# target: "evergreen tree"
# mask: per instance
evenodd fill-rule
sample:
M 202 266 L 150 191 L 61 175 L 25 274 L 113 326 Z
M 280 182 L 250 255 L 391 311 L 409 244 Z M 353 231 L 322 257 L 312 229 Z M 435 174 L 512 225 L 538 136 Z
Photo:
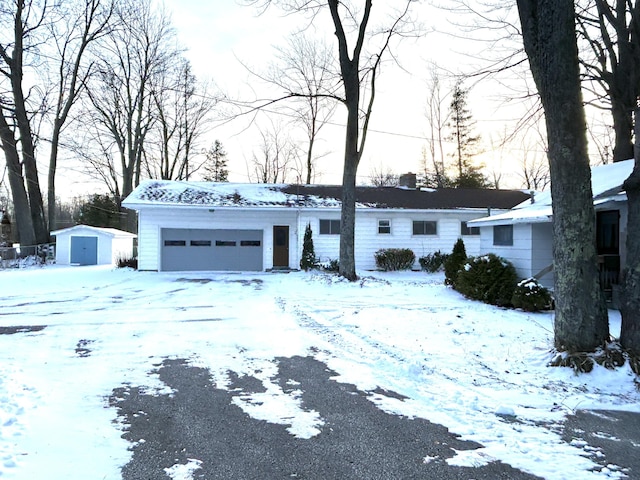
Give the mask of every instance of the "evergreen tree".
M 303 249 L 302 256 L 300 261 L 300 265 L 301 269 L 307 271 L 317 266 L 312 235 L 312 231 L 309 222 L 306 227 L 303 242 Z
M 454 186 L 460 188 L 485 188 L 489 185 L 486 178 L 480 171 L 480 167 L 474 166 L 472 162 L 473 156 L 478 153 L 477 148 L 480 138 L 472 133 L 474 123 L 467 105 L 468 89 L 463 88 L 461 80 L 455 84 L 450 107 L 450 119 L 447 125 L 451 131 L 447 139 L 455 144 L 455 151 L 453 155 L 455 160 L 457 175 L 453 180 Z
M 210 182 L 228 182 L 228 169 L 227 165 L 228 163 L 227 154 L 219 140 L 215 140 L 214 144 L 205 154 L 207 159 L 204 166 L 204 180 Z
M 99 227 L 120 228 L 120 218 L 121 216 L 119 207 L 116 201 L 108 195 L 104 194 L 92 194 L 88 201 L 81 205 L 79 210 L 74 216 L 74 220 L 79 224 Z
M 466 249 L 462 238 L 459 238 L 454 245 L 452 252 L 447 258 L 444 263 L 445 279 L 445 284 L 452 285 L 455 289 L 458 273 L 462 268 L 467 259 Z

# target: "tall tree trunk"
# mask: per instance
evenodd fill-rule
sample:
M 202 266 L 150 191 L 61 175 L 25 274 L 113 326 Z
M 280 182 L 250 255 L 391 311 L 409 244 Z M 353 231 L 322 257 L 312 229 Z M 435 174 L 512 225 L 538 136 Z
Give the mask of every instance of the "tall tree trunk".
M 636 133 L 635 158 L 634 168 L 630 176 L 624 183 L 627 199 L 628 210 L 626 248 L 626 262 L 623 272 L 623 285 L 620 311 L 622 316 L 621 343 L 624 348 L 634 355 L 640 356 L 640 134 L 640 109 L 635 109 L 635 129 Z
M 613 162 L 628 160 L 634 158 L 634 151 L 632 131 L 633 130 L 632 111 L 634 103 L 622 102 L 611 96 L 611 101 L 612 105 L 611 109 L 613 121 L 615 140 L 613 151 Z
M 57 229 L 56 214 L 56 200 L 55 178 L 57 167 L 58 148 L 60 136 L 60 122 L 56 118 L 52 136 L 48 175 L 47 192 L 47 197 L 48 223 L 51 230 Z
M 15 215 L 16 225 L 18 232 L 18 241 L 23 245 L 35 245 L 35 237 L 28 199 L 16 144 L 15 137 L 4 116 L 4 114 L 0 114 L 0 139 L 5 156 Z
M 587 150 L 586 123 L 580 85 L 578 57 L 573 3 L 565 0 L 517 0 L 525 50 L 528 56 L 531 69 L 544 108 L 548 139 L 553 211 L 553 226 L 556 311 L 555 309 L 554 338 L 556 349 L 570 351 L 593 351 L 608 340 L 608 316 L 603 293 L 600 288 L 596 252 L 595 220 Z

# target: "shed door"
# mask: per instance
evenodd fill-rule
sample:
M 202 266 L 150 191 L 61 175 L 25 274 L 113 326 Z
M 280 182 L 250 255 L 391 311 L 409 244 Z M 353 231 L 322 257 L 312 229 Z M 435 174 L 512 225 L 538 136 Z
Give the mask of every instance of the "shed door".
M 76 236 L 71 236 L 71 246 L 70 263 L 84 265 L 97 265 L 98 241 L 98 237 Z
M 273 226 L 273 268 L 289 268 L 289 226 Z

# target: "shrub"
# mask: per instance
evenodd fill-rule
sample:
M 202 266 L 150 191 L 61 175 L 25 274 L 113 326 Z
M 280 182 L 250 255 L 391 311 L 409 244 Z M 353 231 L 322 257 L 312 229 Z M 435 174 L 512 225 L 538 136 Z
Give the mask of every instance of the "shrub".
M 388 249 L 380 249 L 375 254 L 375 258 L 376 266 L 380 269 L 386 271 L 408 270 L 411 269 L 415 261 L 415 255 L 413 251 L 409 249 L 390 248 Z
M 438 250 L 437 252 L 431 253 L 419 258 L 419 262 L 422 270 L 426 271 L 430 273 L 434 273 L 440 271 L 444 268 L 444 264 L 450 254 L 444 254 Z
M 445 284 L 452 285 L 455 289 L 458 274 L 467 258 L 466 251 L 463 240 L 460 237 L 454 245 L 452 252 L 447 258 L 444 263 L 445 279 Z
M 489 254 L 481 256 L 469 258 L 458 274 L 455 285 L 456 290 L 469 298 L 500 306 L 510 306 L 517 279 L 515 268 L 510 262 L 494 254 Z
M 116 262 L 116 263 L 117 268 L 128 268 L 126 267 L 132 268 L 137 270 L 138 266 L 138 261 L 137 257 L 119 257 Z
M 543 286 L 534 278 L 529 278 L 519 282 L 516 286 L 512 297 L 511 302 L 515 308 L 520 308 L 526 311 L 533 312 L 543 310 L 550 310 L 552 303 L 552 298 L 548 289 Z
M 335 259 L 334 259 L 321 263 L 317 265 L 323 270 L 329 272 L 339 272 L 339 260 Z
M 300 262 L 300 268 L 306 271 L 317 267 L 317 260 L 315 256 L 314 246 L 312 236 L 312 231 L 309 222 L 306 227 L 304 236 L 302 256 Z

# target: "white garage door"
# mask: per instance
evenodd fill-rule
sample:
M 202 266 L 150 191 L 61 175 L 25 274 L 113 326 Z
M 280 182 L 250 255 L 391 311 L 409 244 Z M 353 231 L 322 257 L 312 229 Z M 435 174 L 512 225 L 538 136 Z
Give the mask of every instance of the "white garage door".
M 168 271 L 259 271 L 263 271 L 263 230 L 232 230 L 218 229 L 214 230 L 196 229 L 161 229 L 161 271 Z

